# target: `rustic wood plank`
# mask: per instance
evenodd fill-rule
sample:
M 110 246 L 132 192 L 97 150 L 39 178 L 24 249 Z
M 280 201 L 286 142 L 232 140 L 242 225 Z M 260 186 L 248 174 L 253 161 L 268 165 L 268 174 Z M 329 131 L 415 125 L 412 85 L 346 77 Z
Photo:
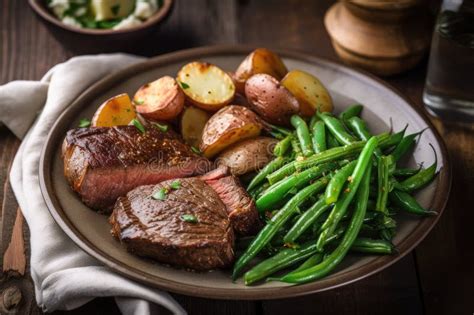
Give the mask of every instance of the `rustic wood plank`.
M 416 281 L 416 271 L 413 267 L 413 258 L 409 255 L 384 271 L 368 278 L 340 288 L 307 296 L 281 300 L 269 301 L 265 301 L 263 305 L 264 314 L 270 314 L 274 315 L 285 314 L 329 314 L 342 315 L 346 314 L 350 315 L 391 314 L 421 314 L 423 306 L 419 297 L 418 285 Z
M 3 259 L 3 272 L 5 273 L 12 272 L 17 273 L 22 276 L 25 274 L 26 262 L 24 242 L 23 233 L 23 223 L 24 219 L 22 214 L 20 208 L 17 208 L 15 221 L 10 242 L 4 254 Z
M 472 127 L 438 123 L 437 127 L 442 132 L 454 162 L 454 182 L 451 199 L 445 214 L 424 242 L 416 250 L 416 265 L 411 255 L 389 269 L 370 278 L 343 288 L 305 297 L 280 301 L 265 302 L 262 309 L 255 303 L 218 301 L 193 298 L 176 295 L 177 299 L 193 314 L 209 314 L 218 313 L 247 314 L 290 311 L 299 310 L 306 311 L 317 310 L 321 313 L 348 313 L 352 307 L 357 314 L 376 313 L 378 308 L 394 312 L 420 313 L 423 307 L 427 314 L 473 313 L 473 286 L 469 283 L 474 277 L 473 264 L 474 250 L 465 234 L 473 217 L 471 209 L 474 200 L 472 194 L 474 161 L 472 155 L 474 142 Z M 269 47 L 280 47 L 305 51 L 321 57 L 337 60 L 324 27 L 322 17 L 332 1 L 300 1 L 296 0 L 280 1 L 178 1 L 170 18 L 157 34 L 151 37 L 146 47 L 137 47 L 137 53 L 149 56 L 178 49 L 211 44 L 240 42 Z M 33 15 L 25 1 L 1 0 L 0 23 L 0 84 L 16 79 L 38 79 L 52 66 L 74 55 L 60 44 Z M 387 79 L 422 108 L 421 95 L 425 73 L 426 63 L 422 63 L 412 71 Z M 4 185 L 7 175 L 7 170 L 19 143 L 8 131 L 0 127 L 0 185 Z M 114 301 L 110 298 L 97 300 L 67 314 L 119 314 Z M 24 314 L 39 312 L 32 297 L 33 288 L 31 282 L 20 279 L 11 278 L 0 281 L 0 290 L 10 285 L 17 285 L 27 297 L 22 303 L 29 305 Z M 9 204 L 2 214 L 13 225 L 17 208 L 12 193 L 0 195 L 0 202 Z M 424 306 L 420 308 L 420 298 L 415 298 L 415 266 L 417 266 Z M 2 254 L 12 235 L 1 231 L 0 235 L 7 235 L 2 242 Z M 384 299 L 391 295 L 397 304 Z M 380 292 L 385 290 L 389 293 L 384 295 Z M 25 243 L 27 253 L 30 247 Z M 28 232 L 25 227 L 25 240 Z
M 416 249 L 416 256 L 420 281 L 427 314 L 472 314 L 474 307 L 474 284 L 474 247 L 472 243 L 471 231 L 474 220 L 474 189 L 474 125 L 442 124 L 437 123 L 438 128 L 442 134 L 451 156 L 453 167 L 453 184 L 449 202 L 444 214 L 429 235 Z

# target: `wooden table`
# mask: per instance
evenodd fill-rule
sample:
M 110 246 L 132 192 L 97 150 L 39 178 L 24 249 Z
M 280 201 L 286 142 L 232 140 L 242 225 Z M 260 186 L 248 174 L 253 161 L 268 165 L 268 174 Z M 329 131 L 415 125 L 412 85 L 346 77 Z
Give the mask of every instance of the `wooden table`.
M 454 178 L 450 201 L 444 214 L 437 225 L 415 251 L 391 267 L 373 276 L 342 288 L 308 296 L 283 300 L 249 302 L 245 301 L 220 301 L 173 295 L 191 314 L 386 314 L 474 314 L 474 249 L 471 231 L 474 218 L 474 131 L 473 125 L 445 124 L 433 118 L 434 123 L 446 142 L 452 160 Z M 279 47 L 303 51 L 318 56 L 338 61 L 323 25 L 323 15 L 333 1 L 282 1 L 242 1 L 224 0 L 218 1 L 178 0 L 171 16 L 157 35 L 150 40 L 146 51 L 138 52 L 150 56 L 185 48 L 221 43 L 243 43 L 266 47 Z M 53 37 L 33 14 L 25 1 L 1 0 L 0 11 L 0 84 L 19 79 L 37 80 L 51 67 L 75 55 Z M 20 141 L 4 127 L 0 127 L 0 183 L 4 188 L 0 198 L 2 206 L 2 229 L 0 235 L 2 254 L 6 251 L 12 237 L 12 228 L 17 212 L 17 204 L 8 183 L 8 171 Z M 413 70 L 386 80 L 407 95 L 419 108 L 423 106 L 421 97 L 426 71 L 426 60 Z M 27 266 L 26 274 L 21 277 L 3 273 L 0 290 L 13 285 L 20 287 L 23 297 L 19 314 L 41 313 L 34 300 L 34 292 Z M 112 298 L 100 298 L 68 314 L 119 314 Z M 25 224 L 22 233 L 17 233 L 15 238 L 20 240 L 24 237 L 25 250 L 28 256 L 28 232 Z

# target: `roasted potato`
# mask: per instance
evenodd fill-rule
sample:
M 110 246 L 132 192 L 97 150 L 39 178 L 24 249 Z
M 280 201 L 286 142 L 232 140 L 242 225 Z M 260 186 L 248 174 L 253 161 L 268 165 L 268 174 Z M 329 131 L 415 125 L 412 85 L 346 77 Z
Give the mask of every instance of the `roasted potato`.
M 182 91 L 175 80 L 169 76 L 165 76 L 150 83 L 144 85 L 134 94 L 133 103 L 135 104 L 137 112 L 147 119 L 157 121 L 169 120 L 173 119 L 179 115 L 183 109 L 185 97 Z
M 225 72 L 216 66 L 208 63 L 196 62 L 192 62 L 185 65 L 178 73 L 177 78 L 183 91 L 190 102 L 202 109 L 215 112 L 229 103 L 233 100 L 235 93 L 235 86 L 231 77 Z
M 237 143 L 233 145 L 221 152 L 216 160 L 217 165 L 224 165 L 228 167 L 234 175 L 239 176 L 251 172 L 260 170 L 264 166 L 274 158 L 273 153 L 273 149 L 278 141 L 277 139 L 266 137 L 257 137 L 259 138 L 248 139 Z
M 331 97 L 327 90 L 323 85 L 318 78 L 306 72 L 299 70 L 292 70 L 281 80 L 281 84 L 285 87 L 295 96 L 299 103 L 300 107 L 300 113 L 305 116 L 310 116 L 314 115 L 315 111 L 318 110 L 325 112 L 330 112 L 333 110 L 333 106 Z
M 190 106 L 185 108 L 181 117 L 180 127 L 182 136 L 185 142 L 190 145 L 198 148 L 202 137 L 202 132 L 206 123 L 211 116 L 208 112 L 193 106 Z
M 245 83 L 252 75 L 262 73 L 268 74 L 274 77 L 278 80 L 280 80 L 285 76 L 288 71 L 282 60 L 278 55 L 267 49 L 263 48 L 258 48 L 249 54 L 239 66 L 235 72 L 233 78 L 239 93 L 243 94 L 245 89 Z
M 240 140 L 256 137 L 261 133 L 262 126 L 257 115 L 252 111 L 245 107 L 235 105 L 231 105 L 223 108 L 212 116 L 205 125 L 202 135 L 200 149 L 204 155 L 209 158 L 213 157 L 226 148 Z
M 262 116 L 262 118 L 270 123 L 288 125 L 290 120 L 291 115 L 299 112 L 299 104 L 296 98 L 283 86 L 279 83 L 277 79 L 267 74 L 256 74 L 248 79 L 245 85 L 245 94 L 250 105 L 250 108 Z
M 92 119 L 91 125 L 95 127 L 109 127 L 121 125 L 128 125 L 130 121 L 136 118 L 136 113 L 128 94 L 120 94 L 105 101 L 97 110 L 94 115 Z

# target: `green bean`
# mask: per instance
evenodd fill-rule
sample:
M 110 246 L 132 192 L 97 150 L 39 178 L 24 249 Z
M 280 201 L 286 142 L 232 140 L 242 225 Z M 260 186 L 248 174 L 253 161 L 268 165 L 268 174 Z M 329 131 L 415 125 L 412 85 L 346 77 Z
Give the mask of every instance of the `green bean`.
M 378 141 L 376 137 L 372 137 L 365 145 L 358 159 L 354 170 L 352 173 L 351 178 L 342 196 L 337 201 L 328 218 L 324 223 L 322 227 L 322 231 L 317 241 L 318 249 L 322 250 L 327 241 L 328 238 L 334 231 L 341 219 L 347 211 L 348 207 L 355 195 L 359 186 L 362 181 L 367 169 L 370 169 L 369 165 L 374 151 L 378 144 Z M 370 182 L 370 175 L 367 180 Z M 368 186 L 366 190 L 370 190 Z
M 337 171 L 328 184 L 325 191 L 325 201 L 328 205 L 336 202 L 345 183 L 347 182 L 355 167 L 357 162 L 358 161 L 354 160 Z
M 258 281 L 278 271 L 288 267 L 297 263 L 311 256 L 316 253 L 316 245 L 312 241 L 302 245 L 300 248 L 296 249 L 287 248 L 282 250 L 275 255 L 261 262 L 248 271 L 244 275 L 244 279 L 245 285 L 249 285 Z
M 390 135 L 389 138 L 383 141 L 381 141 L 380 146 L 381 149 L 389 148 L 390 147 L 399 145 L 404 136 L 405 130 L 404 128 L 402 131 L 395 133 Z
M 302 152 L 305 157 L 312 155 L 314 152 L 312 146 L 311 139 L 308 127 L 306 123 L 301 117 L 297 115 L 293 115 L 290 120 L 293 127 L 295 128 L 298 140 L 301 147 Z
M 317 153 L 310 157 L 304 160 L 300 161 L 296 161 L 294 165 L 296 169 L 300 170 L 315 166 L 325 162 L 338 160 L 350 157 L 359 154 L 366 143 L 364 141 L 360 141 L 348 145 L 329 149 L 320 153 Z
M 359 232 L 363 222 L 367 208 L 367 203 L 369 195 L 370 175 L 371 168 L 366 166 L 364 173 L 361 174 L 362 181 L 357 192 L 356 204 L 353 216 L 343 238 L 335 250 L 320 263 L 307 269 L 288 275 L 283 276 L 280 280 L 284 282 L 295 283 L 304 283 L 321 278 L 331 272 L 342 260 L 344 258 L 354 242 Z M 372 141 L 373 137 L 368 143 L 370 143 L 370 148 L 368 145 L 368 150 L 373 147 L 374 141 L 376 146 L 377 140 Z
M 324 177 L 301 190 L 286 203 L 283 208 L 276 213 L 263 228 L 258 234 L 243 254 L 234 265 L 232 277 L 235 280 L 240 274 L 242 270 L 270 241 L 276 233 L 285 223 L 292 216 L 297 212 L 299 206 L 304 202 L 312 195 L 319 192 L 320 190 L 324 189 L 328 182 L 328 178 Z
M 327 145 L 327 148 L 333 148 L 340 147 L 341 145 L 336 139 L 330 132 L 326 132 L 326 126 L 325 129 L 325 133 Z
M 279 140 L 283 140 L 286 136 L 285 134 L 282 134 L 278 132 L 274 131 L 268 131 L 269 134 L 274 138 Z
M 303 156 L 303 152 L 299 143 L 298 139 L 294 137 L 291 140 L 291 146 L 296 156 L 296 158 L 301 157 Z
M 255 186 L 252 190 L 248 190 L 249 195 L 255 200 L 259 198 L 262 193 L 269 187 L 269 183 L 267 182 L 261 184 L 256 187 Z
M 345 121 L 351 131 L 361 140 L 368 141 L 368 139 L 372 136 L 364 120 L 356 116 L 355 116 Z M 382 154 L 380 148 L 377 148 L 374 152 L 378 159 Z
M 296 272 L 295 273 L 309 268 L 321 262 L 323 258 L 323 253 L 318 253 L 318 252 L 312 255 L 292 272 Z
M 263 120 L 262 121 L 261 119 L 262 123 L 266 129 L 272 131 L 277 132 L 285 136 L 286 136 L 292 133 L 292 131 L 288 129 L 278 126 L 274 125 Z
M 316 165 L 330 161 L 338 160 L 356 155 L 361 152 L 364 147 L 366 143 L 365 141 L 359 141 L 351 144 L 339 147 L 329 149 L 321 153 L 317 153 L 310 157 L 300 161 L 296 161 L 294 165 L 296 169 L 300 170 L 315 166 Z M 379 146 L 382 147 L 386 145 L 390 141 L 392 136 L 386 134 L 383 134 L 373 137 L 379 139 Z
M 378 190 L 376 204 L 376 210 L 381 212 L 387 214 L 387 210 L 386 206 L 387 206 L 388 195 L 391 189 L 390 177 L 395 167 L 395 162 L 392 156 L 388 155 L 389 156 L 383 156 L 379 159 L 378 166 L 378 177 L 377 184 Z
M 351 251 L 362 252 L 360 253 L 381 254 L 392 254 L 394 249 L 392 243 L 385 240 L 378 240 L 367 238 L 361 237 L 357 237 L 351 247 Z
M 394 190 L 390 192 L 389 197 L 390 201 L 396 206 L 402 210 L 411 213 L 419 215 L 437 215 L 437 212 L 424 209 L 416 200 L 414 197 L 405 192 L 394 189 Z
M 319 117 L 316 114 L 312 116 L 309 123 L 309 129 L 312 130 L 314 126 L 314 124 L 318 121 L 320 121 Z
M 437 162 L 437 158 L 435 158 L 435 162 L 432 165 L 425 169 L 423 169 L 416 174 L 408 178 L 396 185 L 397 189 L 407 192 L 412 192 L 419 189 L 424 187 L 432 181 L 436 174 Z
M 287 176 L 294 173 L 296 170 L 296 161 L 292 161 L 284 165 L 284 166 L 277 170 L 267 176 L 267 180 L 269 181 L 270 185 L 273 185 L 281 180 Z
M 324 164 L 320 165 L 303 171 L 299 173 L 295 173 L 274 185 L 270 186 L 262 195 L 256 202 L 256 206 L 259 211 L 263 211 L 269 209 L 280 201 L 292 188 L 296 188 L 300 187 L 321 176 L 337 168 L 339 164 L 335 162 L 331 162 Z
M 402 156 L 404 155 L 414 147 L 416 143 L 416 137 L 420 135 L 424 130 L 423 131 L 405 136 L 395 148 L 393 152 L 391 153 L 395 161 L 399 161 Z
M 344 145 L 348 145 L 356 141 L 356 140 L 352 135 L 347 132 L 344 126 L 341 121 L 337 118 L 327 113 L 319 113 L 318 111 L 317 115 L 324 122 L 328 129 L 335 138 L 339 142 Z
M 323 121 L 317 121 L 313 126 L 311 129 L 312 133 L 312 139 L 313 149 L 315 153 L 319 153 L 324 151 L 327 149 L 326 140 L 326 128 Z
M 359 104 L 356 104 L 349 107 L 342 112 L 340 113 L 339 118 L 344 122 L 345 122 L 351 118 L 354 117 L 359 116 L 363 109 L 363 106 Z
M 414 175 L 418 173 L 422 168 L 422 167 L 417 168 L 419 169 L 404 168 L 396 169 L 393 174 L 394 176 L 399 177 L 409 177 Z
M 280 156 L 271 161 L 255 176 L 249 184 L 247 188 L 247 190 L 251 190 L 252 189 L 262 182 L 266 180 L 266 176 L 271 173 L 278 169 L 289 161 L 289 158 L 284 158 Z
M 293 135 L 291 134 L 289 135 L 288 135 L 283 139 L 276 144 L 273 151 L 274 155 L 278 156 L 280 157 L 285 155 L 291 145 L 291 140 L 293 139 Z
M 326 204 L 323 198 L 315 203 L 307 210 L 301 215 L 299 219 L 291 228 L 284 237 L 284 243 L 294 243 L 296 239 L 302 235 L 322 214 L 330 208 L 330 206 Z

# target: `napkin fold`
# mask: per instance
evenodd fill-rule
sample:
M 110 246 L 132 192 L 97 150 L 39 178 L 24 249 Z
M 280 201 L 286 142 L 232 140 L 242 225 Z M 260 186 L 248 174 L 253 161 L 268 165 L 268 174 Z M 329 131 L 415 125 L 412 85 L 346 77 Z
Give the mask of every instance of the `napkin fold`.
M 30 230 L 31 256 L 30 265 L 32 278 L 34 282 L 37 303 L 47 312 L 57 310 L 68 310 L 76 308 L 97 297 L 114 296 L 122 314 L 158 314 L 158 303 L 175 314 L 186 314 L 185 310 L 166 292 L 150 288 L 118 275 L 84 252 L 72 242 L 54 221 L 48 210 L 41 193 L 39 183 L 39 164 L 40 154 L 48 133 L 56 119 L 83 91 L 100 79 L 113 72 L 143 60 L 143 58 L 125 54 L 104 54 L 102 55 L 76 57 L 54 67 L 39 81 L 13 81 L 0 87 L 0 121 L 4 124 L 19 138 L 23 140 L 14 160 L 10 174 L 11 185 Z

